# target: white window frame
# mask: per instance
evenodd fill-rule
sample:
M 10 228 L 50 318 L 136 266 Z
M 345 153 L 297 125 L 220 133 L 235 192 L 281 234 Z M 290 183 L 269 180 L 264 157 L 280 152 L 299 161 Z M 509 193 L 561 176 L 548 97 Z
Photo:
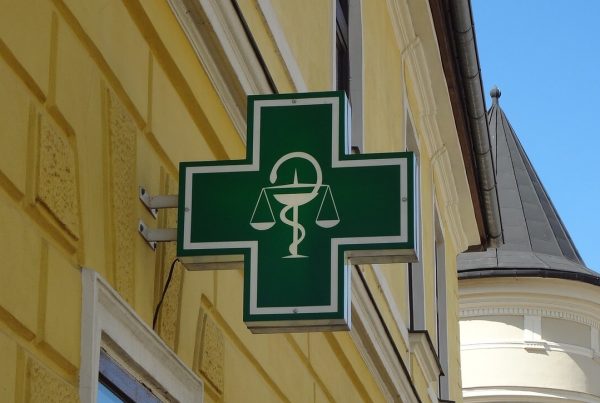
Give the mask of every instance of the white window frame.
M 404 96 L 405 114 L 405 150 L 415 152 L 414 179 L 415 177 L 415 213 L 416 217 L 415 222 L 415 240 L 417 244 L 417 262 L 410 263 L 410 285 L 412 298 L 409 302 L 411 320 L 410 321 L 411 331 L 421 331 L 426 330 L 426 315 L 425 276 L 423 264 L 422 253 L 420 246 L 422 242 L 422 219 L 420 209 L 421 181 L 420 162 L 420 149 L 417 134 L 414 125 L 411 112 L 408 106 L 408 98 L 405 92 Z
M 81 403 L 95 403 L 97 398 L 100 349 L 103 343 L 109 342 L 118 347 L 119 358 L 128 363 L 129 367 L 140 368 L 145 373 L 141 376 L 155 387 L 166 392 L 180 402 L 203 403 L 203 383 L 132 309 L 110 285 L 105 279 L 92 269 L 82 268 L 81 356 L 79 391 Z
M 351 118 L 350 123 L 351 131 L 351 143 L 352 147 L 357 147 L 362 153 L 364 150 L 364 140 L 363 133 L 364 129 L 363 114 L 364 105 L 363 96 L 364 91 L 363 87 L 364 75 L 363 50 L 362 13 L 362 0 L 348 0 L 348 36 L 349 70 L 350 82 L 349 87 L 351 102 Z M 336 90 L 337 80 L 337 74 L 336 23 L 336 1 L 332 1 L 332 37 L 331 41 L 332 69 L 331 86 L 332 90 Z
M 438 358 L 444 374 L 439 376 L 439 395 L 440 399 L 449 400 L 449 379 L 448 375 L 449 363 L 448 332 L 447 297 L 447 282 L 445 246 L 445 238 L 442 230 L 440 218 L 437 206 L 437 199 L 434 202 L 434 235 L 435 233 L 434 246 L 435 274 L 435 292 L 437 316 L 436 323 L 436 334 Z
M 360 151 L 364 151 L 363 124 L 363 77 L 364 73 L 363 60 L 362 16 L 362 0 L 348 0 L 349 13 L 348 20 L 348 28 L 350 76 L 350 90 L 352 101 L 352 114 L 351 118 L 352 136 L 351 142 L 353 147 L 358 147 Z

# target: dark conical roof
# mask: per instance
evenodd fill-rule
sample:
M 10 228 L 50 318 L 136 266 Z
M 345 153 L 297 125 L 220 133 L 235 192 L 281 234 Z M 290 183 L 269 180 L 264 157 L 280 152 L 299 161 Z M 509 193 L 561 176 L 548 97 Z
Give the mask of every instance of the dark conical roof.
M 500 91 L 495 87 L 491 92 L 493 104 L 488 113 L 488 122 L 496 175 L 500 212 L 503 228 L 504 244 L 498 248 L 491 248 L 483 252 L 472 252 L 459 255 L 458 260 L 459 278 L 500 277 L 506 276 L 555 277 L 574 279 L 600 285 L 600 276 L 586 267 L 531 163 L 499 103 Z

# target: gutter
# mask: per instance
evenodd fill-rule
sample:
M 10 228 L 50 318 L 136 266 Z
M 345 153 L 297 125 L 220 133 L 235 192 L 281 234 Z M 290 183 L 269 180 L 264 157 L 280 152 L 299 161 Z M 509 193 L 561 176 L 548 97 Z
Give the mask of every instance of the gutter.
M 480 238 L 480 243 L 469 247 L 468 251 L 481 251 L 491 247 L 496 247 L 503 243 L 502 236 L 502 227 L 496 188 L 494 163 L 492 157 L 484 96 L 471 9 L 470 0 L 429 0 L 431 14 L 436 32 L 437 41 L 459 138 Z
M 496 247 L 503 243 L 502 228 L 495 175 L 495 171 L 491 149 L 485 102 L 472 15 L 470 0 L 451 0 L 445 2 L 450 12 L 450 18 L 453 31 L 453 37 L 460 73 L 462 80 L 469 127 L 475 155 L 475 160 L 478 172 L 478 181 L 483 203 L 484 217 L 487 236 L 487 245 L 481 245 L 488 247 Z

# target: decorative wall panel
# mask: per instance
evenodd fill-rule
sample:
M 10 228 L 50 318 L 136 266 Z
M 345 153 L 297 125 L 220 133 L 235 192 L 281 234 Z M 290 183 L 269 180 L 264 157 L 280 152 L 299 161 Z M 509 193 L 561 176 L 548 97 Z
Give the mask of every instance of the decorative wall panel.
M 49 370 L 30 357 L 27 361 L 27 369 L 26 378 L 27 382 L 26 393 L 26 401 L 32 403 L 64 403 L 79 402 L 79 400 L 76 388 L 63 380 Z
M 215 388 L 218 393 L 222 394 L 224 389 L 224 337 L 221 330 L 210 316 L 207 315 L 201 307 L 198 315 L 197 340 L 194 355 L 194 371 L 205 378 Z
M 47 118 L 43 117 L 40 123 L 40 130 L 39 173 L 37 198 L 75 239 L 79 237 L 79 209 L 75 152 L 67 136 L 49 122 Z
M 177 351 L 178 343 L 181 299 L 184 271 L 182 266 L 178 262 L 174 268 L 172 278 L 165 296 L 161 310 L 158 329 L 162 339 L 175 351 Z M 158 276 L 156 284 L 160 284 L 157 294 L 157 298 L 160 298 L 168 277 L 170 267 L 176 256 L 176 244 L 173 242 L 165 242 L 160 247 L 160 257 L 157 261 L 159 266 L 156 271 Z M 160 212 L 159 227 L 166 228 L 176 228 L 177 224 L 177 209 L 165 209 Z M 162 170 L 162 175 L 164 184 L 161 188 L 161 193 L 168 194 L 177 194 L 177 186 L 175 180 L 166 174 L 166 170 Z
M 133 303 L 134 287 L 134 279 L 135 249 L 134 236 L 136 236 L 136 197 L 137 193 L 136 178 L 136 139 L 137 131 L 134 121 L 114 94 L 108 91 L 108 122 L 110 166 L 110 182 L 111 188 L 109 194 L 112 213 L 112 223 L 114 247 L 114 279 L 116 289 L 129 303 Z

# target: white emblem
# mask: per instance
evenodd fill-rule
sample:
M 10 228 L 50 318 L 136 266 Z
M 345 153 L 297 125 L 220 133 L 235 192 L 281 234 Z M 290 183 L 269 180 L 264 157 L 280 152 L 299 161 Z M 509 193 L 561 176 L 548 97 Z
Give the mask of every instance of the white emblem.
M 268 230 L 276 223 L 267 194 L 268 189 L 272 197 L 284 206 L 279 215 L 281 222 L 292 227 L 292 242 L 289 247 L 290 254 L 285 258 L 296 258 L 307 257 L 298 253 L 298 245 L 304 240 L 306 233 L 305 228 L 298 222 L 298 211 L 299 207 L 308 203 L 317 197 L 321 188 L 325 188 L 325 190 L 315 222 L 322 228 L 331 228 L 338 224 L 340 220 L 330 187 L 322 182 L 322 172 L 320 166 L 314 157 L 304 152 L 292 152 L 281 157 L 274 165 L 270 174 L 269 180 L 273 185 L 277 180 L 277 171 L 284 162 L 294 158 L 304 159 L 312 164 L 316 173 L 316 183 L 299 183 L 296 170 L 294 174 L 293 183 L 262 188 L 250 222 L 251 226 L 257 230 Z M 334 214 L 326 218 L 322 212 L 324 204 L 329 209 L 333 208 Z M 261 218 L 256 217 L 257 211 L 263 214 Z M 292 213 L 291 218 L 286 215 L 291 209 Z M 297 189 L 299 192 L 290 192 L 290 189 Z

